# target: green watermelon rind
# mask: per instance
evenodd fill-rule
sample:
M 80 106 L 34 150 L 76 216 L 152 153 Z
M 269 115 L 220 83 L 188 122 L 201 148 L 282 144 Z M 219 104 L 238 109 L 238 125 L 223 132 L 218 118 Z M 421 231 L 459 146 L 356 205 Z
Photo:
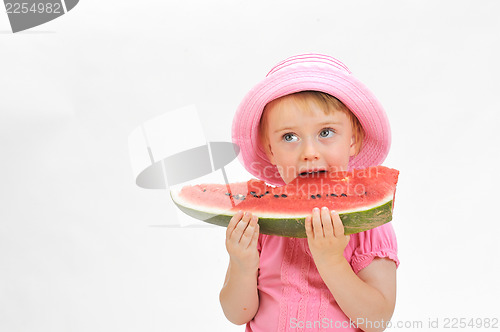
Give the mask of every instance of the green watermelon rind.
M 369 230 L 382 225 L 392 220 L 392 213 L 393 201 L 391 200 L 383 204 L 367 210 L 353 212 L 343 213 L 339 215 L 344 226 L 344 234 L 349 235 Z M 305 223 L 305 218 L 273 218 L 259 217 L 258 221 L 261 234 L 274 235 L 286 237 L 302 238 L 306 238 Z M 214 214 L 189 208 L 178 203 L 174 200 L 174 202 L 181 211 L 190 216 L 208 223 L 220 226 L 227 227 L 233 215 L 218 214 Z

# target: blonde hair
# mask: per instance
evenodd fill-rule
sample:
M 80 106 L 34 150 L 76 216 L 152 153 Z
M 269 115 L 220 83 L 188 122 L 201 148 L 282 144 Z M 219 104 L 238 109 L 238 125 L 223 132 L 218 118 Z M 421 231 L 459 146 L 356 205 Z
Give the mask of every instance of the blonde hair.
M 268 152 L 268 145 L 269 143 L 267 135 L 268 121 L 267 122 L 266 110 L 278 105 L 282 102 L 285 97 L 292 97 L 296 103 L 298 103 L 301 109 L 311 112 L 310 102 L 315 104 L 327 115 L 337 111 L 345 113 L 349 118 L 352 128 L 356 146 L 356 155 L 360 152 L 365 135 L 365 133 L 357 117 L 338 99 L 326 93 L 315 91 L 302 91 L 275 99 L 267 104 L 264 108 L 259 125 L 259 138 L 261 146 Z

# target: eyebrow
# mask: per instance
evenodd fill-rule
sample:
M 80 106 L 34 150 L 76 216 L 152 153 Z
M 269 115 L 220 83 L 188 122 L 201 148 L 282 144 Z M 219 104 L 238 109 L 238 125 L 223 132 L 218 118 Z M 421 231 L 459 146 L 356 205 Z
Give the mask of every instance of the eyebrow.
M 326 121 L 326 122 L 319 123 L 318 126 L 335 125 L 341 125 L 341 123 L 339 122 L 330 121 Z M 293 130 L 297 127 L 290 126 L 286 126 L 276 130 L 274 133 L 276 133 L 287 130 Z
M 295 128 L 291 127 L 285 127 L 278 129 L 275 131 L 273 132 L 276 133 L 287 130 L 292 130 Z

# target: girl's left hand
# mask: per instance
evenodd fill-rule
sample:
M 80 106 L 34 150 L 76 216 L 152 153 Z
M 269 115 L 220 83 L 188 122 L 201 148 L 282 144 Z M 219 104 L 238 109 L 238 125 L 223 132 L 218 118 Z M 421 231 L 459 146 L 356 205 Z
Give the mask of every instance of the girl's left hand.
M 344 228 L 341 220 L 338 214 L 334 211 L 330 211 L 326 206 L 321 209 L 315 207 L 312 212 L 312 216 L 306 216 L 305 223 L 306 233 L 310 250 L 316 265 L 321 264 L 337 264 L 346 259 L 343 255 L 345 249 L 350 239 L 350 235 L 344 235 Z

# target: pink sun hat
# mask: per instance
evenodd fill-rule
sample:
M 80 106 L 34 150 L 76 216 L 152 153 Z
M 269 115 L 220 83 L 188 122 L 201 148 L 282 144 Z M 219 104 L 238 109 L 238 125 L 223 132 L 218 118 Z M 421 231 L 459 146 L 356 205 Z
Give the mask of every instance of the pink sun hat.
M 259 122 L 265 106 L 274 99 L 297 92 L 309 90 L 324 92 L 333 96 L 340 100 L 358 119 L 365 132 L 365 136 L 360 153 L 350 158 L 349 169 L 370 167 L 380 165 L 384 160 L 389 152 L 391 140 L 390 126 L 385 112 L 381 104 L 371 91 L 362 83 L 352 75 L 350 70 L 340 61 L 328 55 L 316 54 L 303 54 L 290 57 L 273 67 L 266 77 L 249 91 L 240 104 L 234 116 L 232 127 L 232 141 L 240 147 L 239 159 L 247 171 L 258 178 L 271 184 L 280 186 L 285 184 L 278 172 L 277 166 L 272 165 L 259 141 L 258 134 Z

